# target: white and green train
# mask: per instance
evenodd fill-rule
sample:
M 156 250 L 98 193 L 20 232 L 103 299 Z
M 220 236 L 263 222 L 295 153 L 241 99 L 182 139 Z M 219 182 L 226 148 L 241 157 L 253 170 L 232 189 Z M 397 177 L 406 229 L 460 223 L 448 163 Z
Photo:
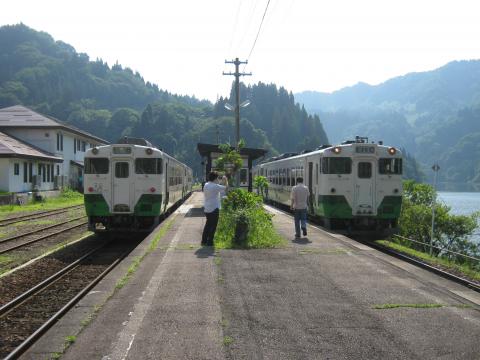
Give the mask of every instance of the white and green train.
M 88 220 L 89 230 L 99 233 L 105 232 L 148 231 L 158 224 L 160 219 L 173 207 L 184 199 L 192 190 L 192 170 L 186 165 L 160 150 L 144 139 L 125 138 L 120 140 L 115 144 L 97 147 L 87 150 L 85 157 L 84 186 L 84 200 Z
M 321 224 L 330 229 L 345 230 L 350 233 L 372 233 L 386 235 L 396 231 L 402 203 L 402 153 L 394 147 L 384 146 L 382 142 L 369 143 L 367 138 L 357 136 L 355 140 L 346 141 L 337 146 L 325 145 L 316 150 L 302 154 L 286 154 L 259 164 L 254 168 L 254 176 L 265 176 L 269 182 L 269 188 L 265 195 L 267 201 L 287 206 L 290 206 L 290 192 L 298 177 L 304 178 L 304 184 L 310 189 L 309 215 L 318 219 Z

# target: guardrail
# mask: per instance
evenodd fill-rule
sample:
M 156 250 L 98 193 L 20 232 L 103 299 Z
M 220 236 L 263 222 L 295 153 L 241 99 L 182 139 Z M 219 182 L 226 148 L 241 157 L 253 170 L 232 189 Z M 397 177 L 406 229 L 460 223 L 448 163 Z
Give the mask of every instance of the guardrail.
M 435 246 L 433 246 L 431 247 L 439 250 L 443 252 L 443 251 L 460 256 L 461 256 L 468 259 L 480 262 L 480 258 L 478 258 L 465 254 L 446 249 Z M 398 235 L 395 234 L 394 236 L 400 238 L 404 240 L 406 240 L 425 246 L 430 247 L 430 244 L 429 244 L 415 240 Z

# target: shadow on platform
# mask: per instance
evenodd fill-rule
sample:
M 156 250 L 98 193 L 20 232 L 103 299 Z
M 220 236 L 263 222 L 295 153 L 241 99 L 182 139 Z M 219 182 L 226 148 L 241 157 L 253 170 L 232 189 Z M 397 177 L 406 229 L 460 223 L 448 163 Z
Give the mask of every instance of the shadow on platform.
M 306 237 L 302 238 L 296 238 L 291 242 L 302 245 L 306 245 L 312 243 L 312 241 L 311 241 Z

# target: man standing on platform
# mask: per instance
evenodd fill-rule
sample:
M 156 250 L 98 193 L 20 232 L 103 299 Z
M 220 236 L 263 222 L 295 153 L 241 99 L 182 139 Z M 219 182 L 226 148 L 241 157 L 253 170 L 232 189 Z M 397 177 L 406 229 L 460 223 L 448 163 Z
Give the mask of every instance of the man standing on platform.
M 291 208 L 294 212 L 295 232 L 295 238 L 300 238 L 300 226 L 302 229 L 304 237 L 307 235 L 306 223 L 307 217 L 307 203 L 309 195 L 309 190 L 303 183 L 303 178 L 299 176 L 296 180 L 298 185 L 293 186 L 291 192 Z
M 206 221 L 203 232 L 201 244 L 207 246 L 213 246 L 213 241 L 218 221 L 221 199 L 221 195 L 224 194 L 228 185 L 228 179 L 224 175 L 221 181 L 222 185 L 219 184 L 219 178 L 217 172 L 210 172 L 208 175 L 208 182 L 203 186 L 204 198 L 204 212 L 206 217 Z

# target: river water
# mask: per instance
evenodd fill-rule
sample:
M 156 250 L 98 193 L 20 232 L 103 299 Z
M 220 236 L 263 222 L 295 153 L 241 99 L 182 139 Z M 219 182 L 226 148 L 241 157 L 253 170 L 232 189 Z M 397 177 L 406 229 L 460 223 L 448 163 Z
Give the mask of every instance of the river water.
M 480 192 L 438 192 L 438 200 L 442 202 L 451 207 L 451 213 L 457 215 L 469 215 L 476 211 L 480 211 Z M 480 223 L 472 236 L 470 240 L 480 243 Z

